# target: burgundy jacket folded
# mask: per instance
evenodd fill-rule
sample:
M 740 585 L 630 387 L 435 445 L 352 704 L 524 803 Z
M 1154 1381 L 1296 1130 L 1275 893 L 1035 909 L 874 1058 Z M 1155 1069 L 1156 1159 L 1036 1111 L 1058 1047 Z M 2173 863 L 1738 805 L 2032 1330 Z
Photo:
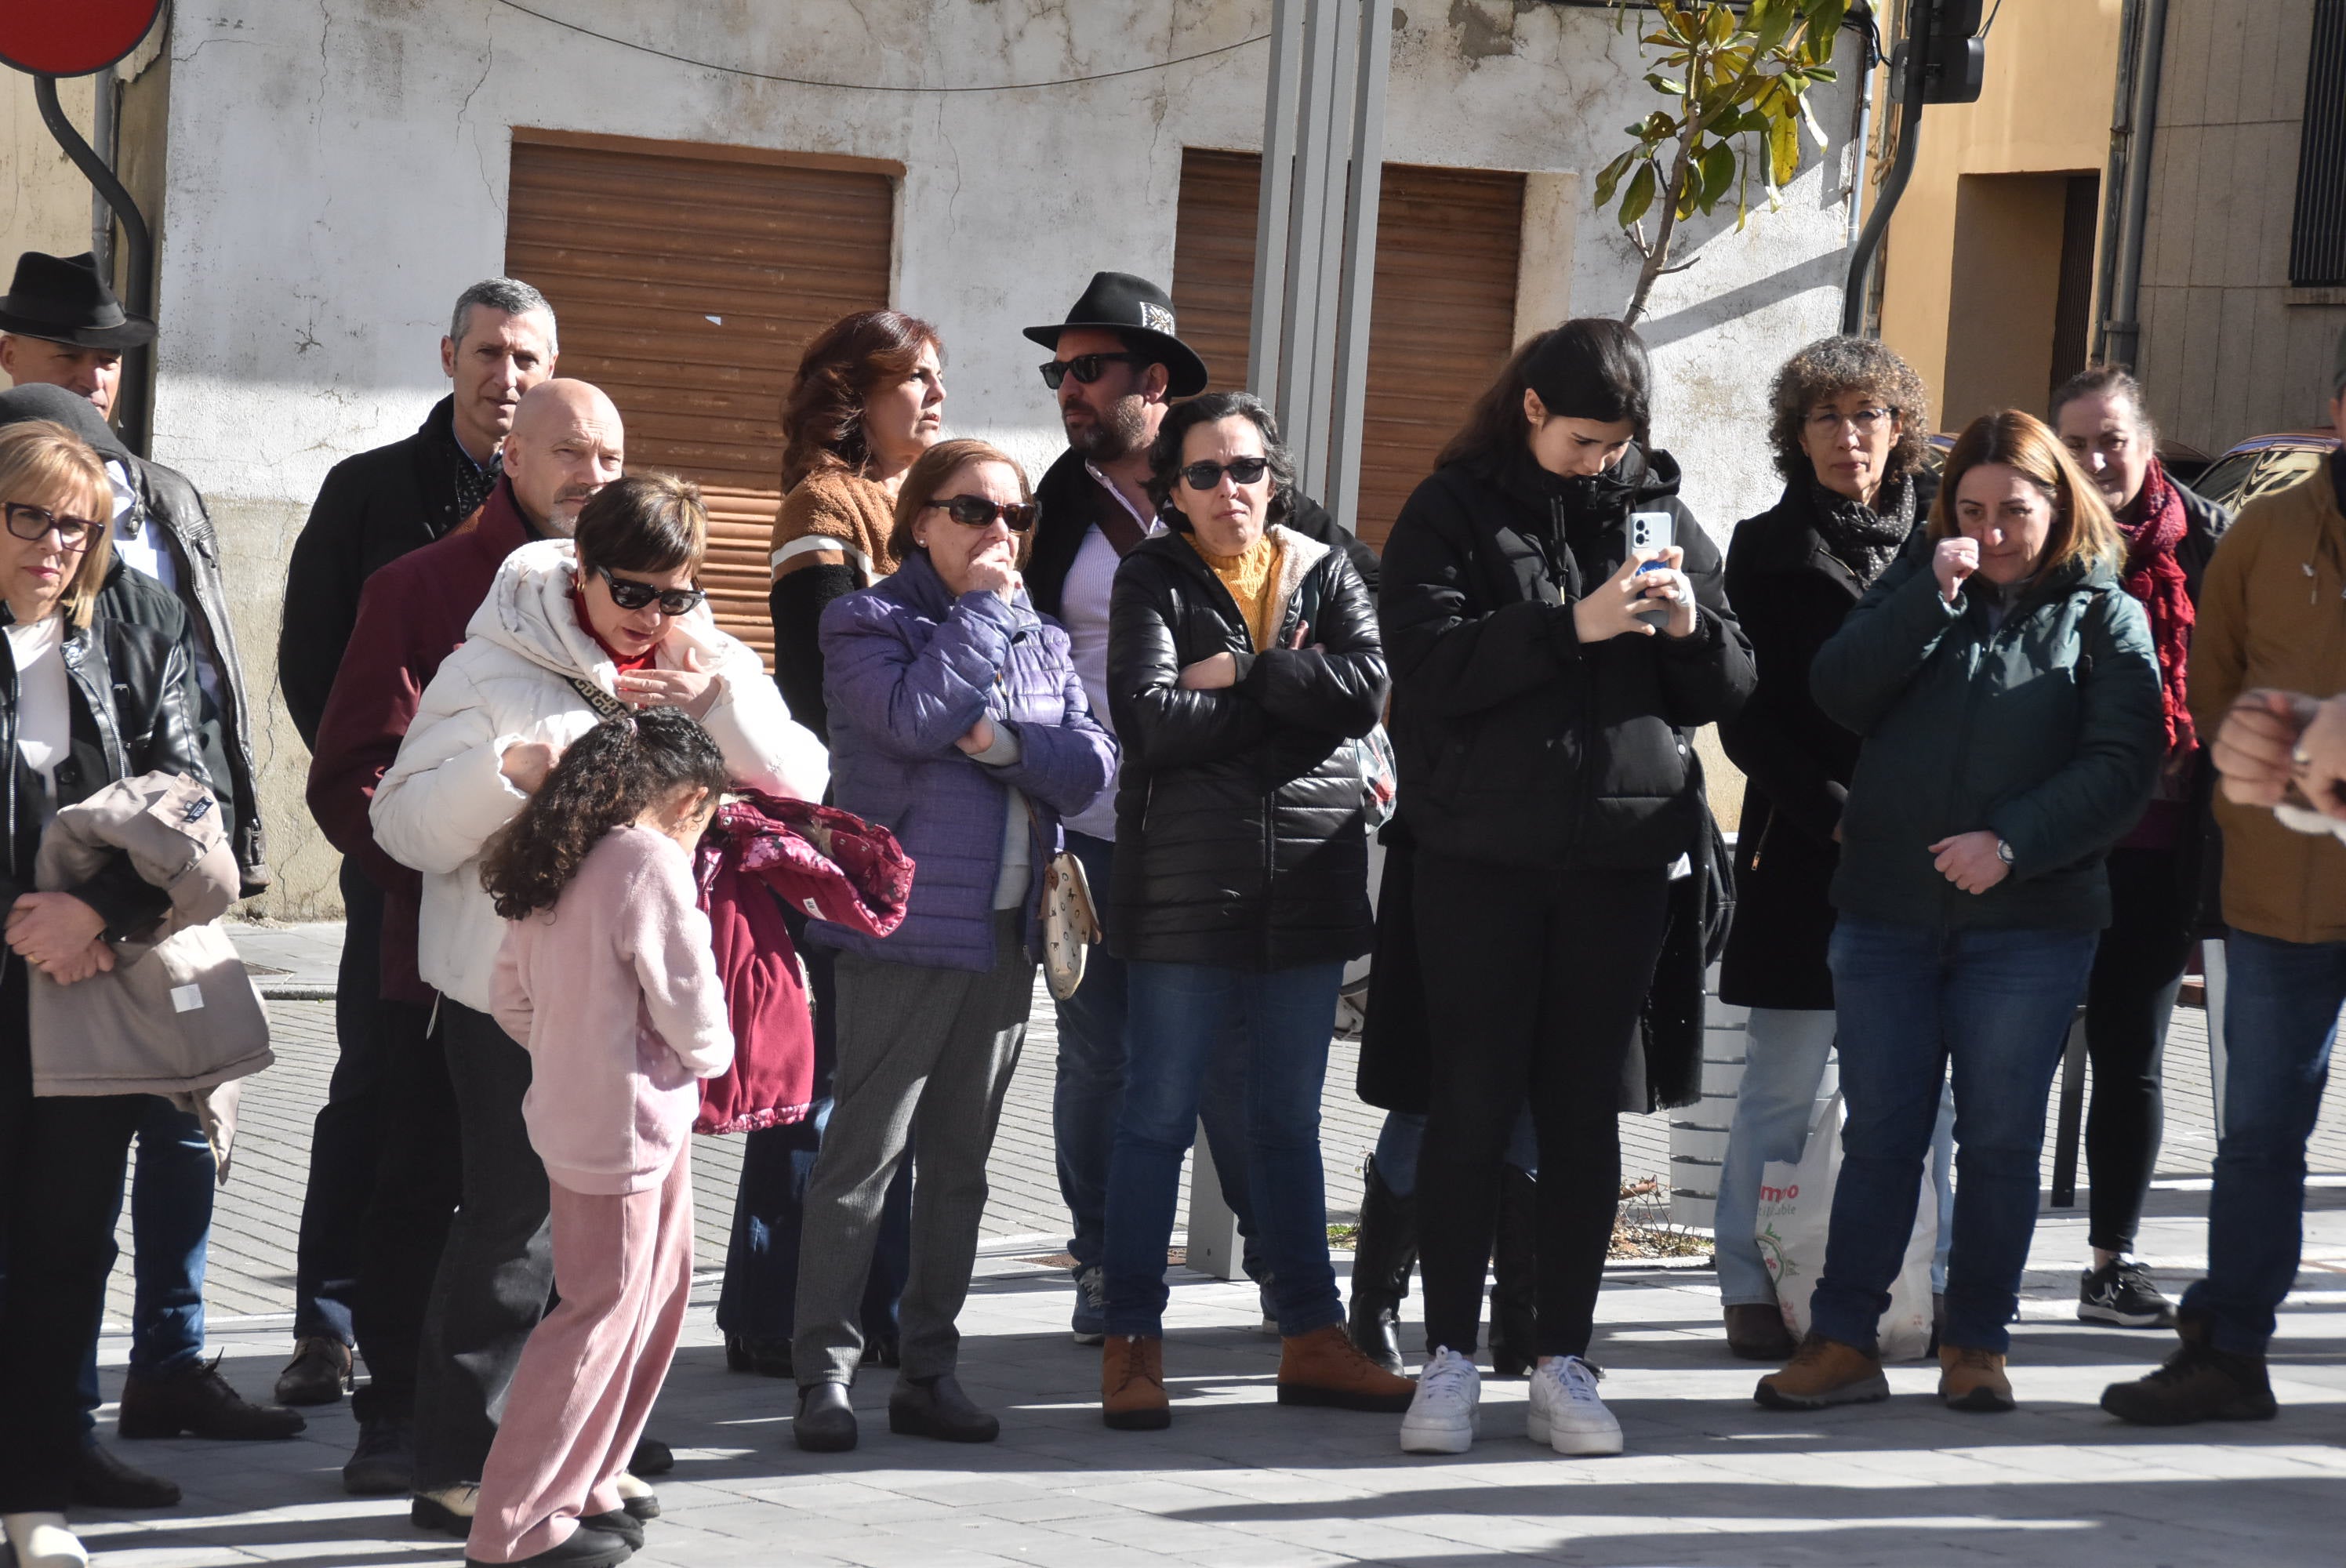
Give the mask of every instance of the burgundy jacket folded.
M 716 961 L 737 1049 L 729 1070 L 704 1081 L 697 1133 L 731 1133 L 802 1120 L 813 1100 L 814 1039 L 804 981 L 783 907 L 878 938 L 892 933 L 903 920 L 915 868 L 890 832 L 836 808 L 750 793 L 721 806 L 701 842 L 696 864 L 701 906 L 710 920 Z

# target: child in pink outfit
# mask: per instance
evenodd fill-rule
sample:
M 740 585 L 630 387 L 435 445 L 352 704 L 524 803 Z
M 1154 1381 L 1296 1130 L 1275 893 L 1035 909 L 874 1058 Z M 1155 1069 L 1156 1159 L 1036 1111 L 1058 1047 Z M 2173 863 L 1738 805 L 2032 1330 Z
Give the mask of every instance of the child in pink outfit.
M 508 922 L 495 979 L 495 1016 L 532 1055 L 533 1083 L 523 1105 L 529 1136 L 548 1174 L 557 1305 L 529 1337 L 484 1471 L 466 1549 L 467 1563 L 615 1568 L 642 1542 L 642 1522 L 627 1515 L 617 1486 L 672 1360 L 691 1282 L 692 1218 L 688 1139 L 700 1100 L 699 1080 L 726 1071 L 734 1054 L 707 917 L 697 909 L 691 855 L 726 781 L 723 759 L 705 731 L 682 712 L 665 708 L 608 720 L 574 744 L 485 857 L 482 881 Z

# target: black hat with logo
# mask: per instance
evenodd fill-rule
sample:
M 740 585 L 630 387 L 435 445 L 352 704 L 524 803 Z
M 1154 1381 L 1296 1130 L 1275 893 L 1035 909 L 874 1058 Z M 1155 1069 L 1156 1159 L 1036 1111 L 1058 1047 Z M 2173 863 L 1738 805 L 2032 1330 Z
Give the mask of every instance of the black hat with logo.
M 100 277 L 92 253 L 62 259 L 35 250 L 21 254 L 7 294 L 0 300 L 0 332 L 30 337 L 78 348 L 119 351 L 148 344 L 158 331 L 153 321 L 128 313 Z
M 1132 274 L 1100 270 L 1060 324 L 1025 328 L 1024 335 L 1039 345 L 1056 349 L 1060 333 L 1068 329 L 1097 329 L 1119 332 L 1131 341 L 1135 352 L 1148 351 L 1168 367 L 1169 395 L 1186 398 L 1206 390 L 1209 374 L 1201 357 L 1176 336 L 1176 319 L 1169 296 L 1154 283 Z

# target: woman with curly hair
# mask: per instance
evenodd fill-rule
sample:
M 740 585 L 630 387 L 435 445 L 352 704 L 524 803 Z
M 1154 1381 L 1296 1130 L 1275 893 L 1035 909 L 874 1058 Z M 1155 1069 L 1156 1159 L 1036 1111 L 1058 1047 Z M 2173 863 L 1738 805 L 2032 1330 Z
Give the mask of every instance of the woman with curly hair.
M 1782 1360 L 1793 1349 L 1754 1234 L 1762 1166 L 1799 1158 L 1826 1083 L 1835 1033 L 1833 991 L 1825 952 L 1834 919 L 1827 891 L 1838 860 L 1839 817 L 1860 748 L 1857 737 L 1825 717 L 1810 696 L 1809 671 L 1816 654 L 1901 549 L 1936 494 L 1936 478 L 1925 469 L 1926 392 L 1916 372 L 1880 341 L 1840 335 L 1801 348 L 1778 372 L 1771 390 L 1770 449 L 1786 487 L 1775 507 L 1736 526 L 1726 561 L 1726 590 L 1753 646 L 1759 682 L 1748 705 L 1720 728 L 1725 750 L 1747 778 L 1735 860 L 1739 909 L 1721 966 L 1721 1001 L 1749 1009 L 1745 1064 L 1719 1184 L 1715 1236 L 1727 1340 L 1732 1353 L 1747 1359 Z M 1947 1161 L 1952 1122 L 1943 1101 L 1933 1170 L 1943 1215 L 1951 1196 Z M 1943 1274 L 1946 1237 L 1943 1229 L 1935 1275 Z
M 467 1562 L 599 1568 L 622 1562 L 643 1536 L 617 1488 L 674 1353 L 692 1282 L 692 1203 L 687 1141 L 700 1102 L 699 1080 L 726 1071 L 734 1052 L 707 917 L 698 907 L 692 854 L 727 783 L 727 760 L 705 729 L 672 708 L 607 719 L 573 744 L 523 810 L 488 845 L 480 881 L 506 925 L 493 982 L 495 1021 L 529 1053 L 536 1076 L 522 1117 L 548 1176 L 557 1303 L 527 1339 L 484 1471 L 466 1550 Z

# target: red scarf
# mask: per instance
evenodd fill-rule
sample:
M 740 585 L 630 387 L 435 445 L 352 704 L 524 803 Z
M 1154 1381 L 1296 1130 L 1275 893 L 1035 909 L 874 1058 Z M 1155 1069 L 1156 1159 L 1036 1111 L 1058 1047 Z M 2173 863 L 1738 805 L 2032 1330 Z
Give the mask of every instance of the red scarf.
M 2154 458 L 2132 509 L 2136 522 L 2118 519 L 2117 525 L 2129 548 L 2120 576 L 2123 588 L 2146 606 L 2160 675 L 2167 736 L 2169 752 L 2190 749 L 2198 744 L 2187 705 L 2186 667 L 2197 615 L 2176 550 L 2187 533 L 2188 520 L 2180 495 Z
M 653 667 L 658 649 L 657 643 L 638 657 L 620 654 L 596 631 L 583 591 L 574 584 L 572 599 L 577 624 L 613 661 L 618 673 L 636 673 Z

